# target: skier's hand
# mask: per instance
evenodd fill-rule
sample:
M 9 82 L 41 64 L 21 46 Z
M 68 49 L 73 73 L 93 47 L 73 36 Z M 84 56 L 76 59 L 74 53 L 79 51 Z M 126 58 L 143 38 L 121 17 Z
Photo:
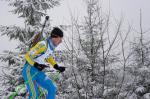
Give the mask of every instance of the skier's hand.
M 36 62 L 34 63 L 34 67 L 38 69 L 40 71 L 42 71 L 45 67 L 49 67 L 48 66 L 44 64 L 40 64 Z
M 66 67 L 61 67 L 63 66 L 59 67 L 59 71 L 62 72 L 64 72 Z
M 60 67 L 56 64 L 55 63 L 54 68 L 60 72 L 64 72 L 66 67 L 61 67 L 63 66 Z

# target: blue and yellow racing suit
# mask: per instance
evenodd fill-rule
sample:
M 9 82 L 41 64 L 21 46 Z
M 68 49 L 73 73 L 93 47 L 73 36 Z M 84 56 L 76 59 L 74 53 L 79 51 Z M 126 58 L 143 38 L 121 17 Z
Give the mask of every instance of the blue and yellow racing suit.
M 52 54 L 54 51 L 55 47 L 51 40 L 51 38 L 48 38 L 47 41 L 41 41 L 39 42 L 25 54 L 26 63 L 24 65 L 22 73 L 23 77 L 23 79 L 28 83 L 25 83 L 29 92 L 29 99 L 38 99 L 39 96 L 38 85 L 42 87 L 48 91 L 47 98 L 45 99 L 55 99 L 56 91 L 56 87 L 53 83 L 51 79 L 50 80 L 48 76 L 46 76 L 44 72 L 40 71 L 36 68 L 33 66 L 36 61 L 38 63 L 41 64 L 49 65 L 51 69 L 52 67 L 53 69 L 53 67 L 56 63 L 57 62 L 53 59 Z

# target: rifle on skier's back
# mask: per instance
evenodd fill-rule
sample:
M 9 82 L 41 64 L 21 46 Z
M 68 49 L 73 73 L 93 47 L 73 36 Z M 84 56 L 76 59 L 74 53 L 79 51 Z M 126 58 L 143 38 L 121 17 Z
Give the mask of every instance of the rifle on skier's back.
M 42 40 L 43 36 L 42 34 L 45 27 L 47 20 L 48 22 L 49 16 L 46 16 L 45 19 L 45 21 L 42 28 L 41 32 L 37 34 L 34 36 L 32 42 L 31 40 L 30 48 L 34 46 L 40 41 Z

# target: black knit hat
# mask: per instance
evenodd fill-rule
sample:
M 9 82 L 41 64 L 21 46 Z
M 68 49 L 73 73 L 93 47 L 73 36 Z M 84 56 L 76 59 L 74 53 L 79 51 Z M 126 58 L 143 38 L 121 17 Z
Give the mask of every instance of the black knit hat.
M 52 31 L 51 32 L 51 37 L 59 37 L 57 36 L 62 37 L 63 37 L 63 31 L 57 27 L 54 27 Z

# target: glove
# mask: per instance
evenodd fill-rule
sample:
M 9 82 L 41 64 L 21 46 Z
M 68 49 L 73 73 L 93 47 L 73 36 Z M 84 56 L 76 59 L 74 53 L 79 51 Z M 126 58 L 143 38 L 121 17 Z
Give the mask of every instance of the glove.
M 46 65 L 37 63 L 36 61 L 34 64 L 34 67 L 38 69 L 40 71 L 42 71 L 45 67 L 49 67 Z
M 55 63 L 54 68 L 60 72 L 64 72 L 66 67 L 60 67 L 56 64 Z

